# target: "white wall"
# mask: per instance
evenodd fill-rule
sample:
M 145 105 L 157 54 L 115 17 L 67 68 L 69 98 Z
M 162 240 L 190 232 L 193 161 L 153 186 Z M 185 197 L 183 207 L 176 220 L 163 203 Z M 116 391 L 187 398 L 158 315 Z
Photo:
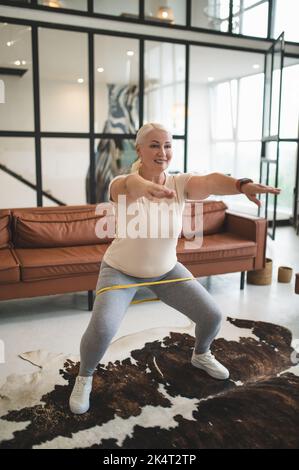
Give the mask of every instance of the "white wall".
M 203 174 L 211 172 L 212 165 L 211 158 L 210 135 L 210 110 L 208 92 L 208 86 L 196 84 L 191 82 L 190 86 L 189 103 L 189 118 L 188 141 L 188 166 L 187 171 L 191 172 L 196 171 Z
M 36 182 L 35 172 L 34 141 L 30 138 L 0 138 L 0 163 L 5 166 L 33 184 Z M 0 171 L 0 208 L 25 207 L 33 207 L 37 205 L 36 195 L 36 191 L 25 185 L 3 171 Z
M 32 74 L 30 70 L 23 77 L 9 76 L 2 75 L 1 78 L 3 80 L 5 88 L 5 103 L 0 104 L 0 130 L 12 130 L 33 131 L 34 127 L 33 100 Z
M 76 132 L 89 132 L 89 112 L 88 89 L 86 84 L 73 83 L 61 81 L 46 81 L 43 80 L 40 87 L 41 125 L 41 131 Z

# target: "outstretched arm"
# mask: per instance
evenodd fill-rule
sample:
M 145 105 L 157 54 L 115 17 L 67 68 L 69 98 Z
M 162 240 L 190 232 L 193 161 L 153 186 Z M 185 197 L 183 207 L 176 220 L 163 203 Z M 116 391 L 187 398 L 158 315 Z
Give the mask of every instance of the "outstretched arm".
M 240 194 L 240 192 L 237 188 L 237 179 L 220 173 L 211 173 L 211 174 L 200 176 L 194 175 L 187 181 L 186 189 L 189 199 L 204 199 L 211 195 L 229 195 Z M 265 193 L 280 194 L 281 189 L 256 183 L 247 183 L 242 185 L 241 192 L 245 194 L 249 200 L 260 206 L 261 202 L 257 198 L 257 194 Z

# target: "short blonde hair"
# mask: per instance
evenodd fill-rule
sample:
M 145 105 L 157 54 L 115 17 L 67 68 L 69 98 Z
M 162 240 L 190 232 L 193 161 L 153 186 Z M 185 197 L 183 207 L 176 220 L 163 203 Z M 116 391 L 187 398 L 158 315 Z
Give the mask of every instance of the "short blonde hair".
M 138 130 L 135 141 L 135 148 L 136 148 L 138 144 L 142 143 L 146 135 L 152 130 L 156 129 L 164 131 L 170 134 L 171 136 L 171 133 L 166 127 L 161 124 L 157 123 L 146 123 Z M 132 164 L 131 169 L 131 173 L 138 171 L 141 166 L 141 161 L 139 157 L 138 157 L 136 161 Z

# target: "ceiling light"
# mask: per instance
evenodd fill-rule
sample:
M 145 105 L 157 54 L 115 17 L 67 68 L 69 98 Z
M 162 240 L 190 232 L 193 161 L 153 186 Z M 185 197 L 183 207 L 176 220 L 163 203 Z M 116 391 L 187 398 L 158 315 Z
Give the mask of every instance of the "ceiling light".
M 84 79 L 82 78 L 80 78 L 76 81 L 79 83 L 84 83 Z
M 47 6 L 55 8 L 61 8 L 61 2 L 58 0 L 48 0 L 43 2 L 44 5 Z
M 158 18 L 166 20 L 171 20 L 169 21 L 174 22 L 174 14 L 172 8 L 168 7 L 161 7 L 158 9 L 157 16 Z
M 208 82 L 210 82 L 214 81 L 214 77 L 208 77 Z
M 27 62 L 24 60 L 21 61 L 22 65 L 26 65 Z
M 14 43 L 14 41 L 9 41 L 5 44 L 9 47 L 12 46 Z
M 130 50 L 128 50 L 127 53 L 128 56 L 134 56 L 134 51 Z
M 17 66 L 21 65 L 21 61 L 20 60 L 16 60 L 15 62 L 14 60 L 14 65 L 18 65 Z
M 255 69 L 259 69 L 260 67 L 260 65 L 258 64 L 254 64 L 253 67 Z
M 104 68 L 103 67 L 99 67 L 98 66 L 97 71 L 100 73 L 104 72 Z

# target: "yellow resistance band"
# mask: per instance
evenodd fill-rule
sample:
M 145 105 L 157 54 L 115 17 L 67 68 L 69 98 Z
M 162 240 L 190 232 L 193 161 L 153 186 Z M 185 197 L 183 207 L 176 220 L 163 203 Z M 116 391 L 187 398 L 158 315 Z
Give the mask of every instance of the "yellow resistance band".
M 188 277 L 184 278 L 181 278 L 166 280 L 150 282 L 136 283 L 135 284 L 119 285 L 110 286 L 102 288 L 96 291 L 96 296 L 97 296 L 107 291 L 111 290 L 115 290 L 128 288 L 135 287 L 146 286 L 160 284 L 164 284 L 173 282 L 177 282 L 191 280 L 196 280 L 196 278 L 192 277 Z M 152 301 L 161 300 L 158 298 L 154 298 L 150 299 L 144 299 L 132 301 L 131 304 L 135 304 L 144 302 L 148 301 Z

